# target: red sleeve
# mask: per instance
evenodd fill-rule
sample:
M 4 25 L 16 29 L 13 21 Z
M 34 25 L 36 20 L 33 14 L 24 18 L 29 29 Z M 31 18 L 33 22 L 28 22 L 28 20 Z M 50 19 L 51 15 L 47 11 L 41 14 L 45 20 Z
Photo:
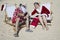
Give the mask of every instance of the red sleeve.
M 36 10 L 35 8 L 31 14 L 32 15 L 33 15 L 38 12 Z

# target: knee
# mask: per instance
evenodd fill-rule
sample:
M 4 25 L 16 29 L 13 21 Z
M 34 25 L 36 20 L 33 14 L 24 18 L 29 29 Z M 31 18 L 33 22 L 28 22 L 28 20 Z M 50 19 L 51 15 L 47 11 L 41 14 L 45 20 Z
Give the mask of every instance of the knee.
M 41 16 L 46 19 L 46 16 L 45 15 Z

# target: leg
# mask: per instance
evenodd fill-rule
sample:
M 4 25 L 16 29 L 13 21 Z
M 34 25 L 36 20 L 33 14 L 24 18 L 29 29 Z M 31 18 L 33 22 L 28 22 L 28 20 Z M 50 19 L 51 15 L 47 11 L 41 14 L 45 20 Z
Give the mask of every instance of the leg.
M 42 16 L 45 26 L 46 25 L 47 27 L 47 23 L 46 16 Z
M 21 18 L 17 18 L 16 21 L 16 32 L 18 30 L 18 26 L 19 20 Z
M 18 27 L 18 31 L 14 34 L 15 37 L 19 37 L 19 31 L 24 27 Z
M 26 23 L 27 30 L 25 31 L 29 32 L 32 32 L 32 30 L 30 30 L 30 18 L 28 14 L 26 17 L 27 18 Z
M 30 29 L 29 23 L 30 24 L 29 20 L 29 16 L 28 15 L 26 16 L 27 18 L 26 22 L 27 30 Z
M 19 22 L 18 24 L 16 33 L 13 35 L 16 37 L 20 36 L 19 35 L 19 31 L 26 26 L 22 26 L 26 23 L 24 22 Z
M 16 29 L 16 33 L 13 35 L 16 37 L 18 37 L 17 30 L 18 32 L 18 25 L 20 18 L 16 18 L 16 23 L 15 27 Z
M 42 15 L 45 26 L 46 30 L 48 30 L 47 23 L 47 22 L 46 18 L 47 20 L 46 16 L 43 15 L 43 17 Z
M 39 20 L 42 25 L 43 30 L 45 27 L 44 22 L 43 24 L 43 20 L 40 14 L 39 16 Z

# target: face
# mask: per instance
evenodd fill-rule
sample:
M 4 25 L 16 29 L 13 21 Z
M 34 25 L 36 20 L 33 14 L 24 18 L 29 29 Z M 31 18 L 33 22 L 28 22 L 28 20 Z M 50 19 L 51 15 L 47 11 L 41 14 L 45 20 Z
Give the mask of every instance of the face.
M 36 4 L 34 6 L 36 9 L 40 7 L 38 6 L 40 5 Z

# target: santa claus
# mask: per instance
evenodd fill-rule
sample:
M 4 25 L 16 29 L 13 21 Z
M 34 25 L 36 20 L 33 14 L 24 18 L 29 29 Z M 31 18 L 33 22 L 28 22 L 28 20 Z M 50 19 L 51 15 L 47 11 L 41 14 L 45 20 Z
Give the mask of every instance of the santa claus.
M 48 8 L 47 9 L 45 5 L 44 7 L 44 3 L 42 6 L 38 4 L 40 3 L 36 2 L 34 4 L 35 9 L 33 10 L 31 14 L 33 16 L 34 15 L 36 16 L 32 19 L 34 20 L 32 21 L 30 26 L 34 28 L 38 25 L 39 21 L 42 25 L 43 30 L 45 27 L 47 31 L 48 30 L 47 23 L 47 17 L 49 17 L 50 11 Z M 50 6 L 49 5 L 49 7 L 50 7 Z M 36 15 L 36 13 L 37 13 L 37 14 Z

